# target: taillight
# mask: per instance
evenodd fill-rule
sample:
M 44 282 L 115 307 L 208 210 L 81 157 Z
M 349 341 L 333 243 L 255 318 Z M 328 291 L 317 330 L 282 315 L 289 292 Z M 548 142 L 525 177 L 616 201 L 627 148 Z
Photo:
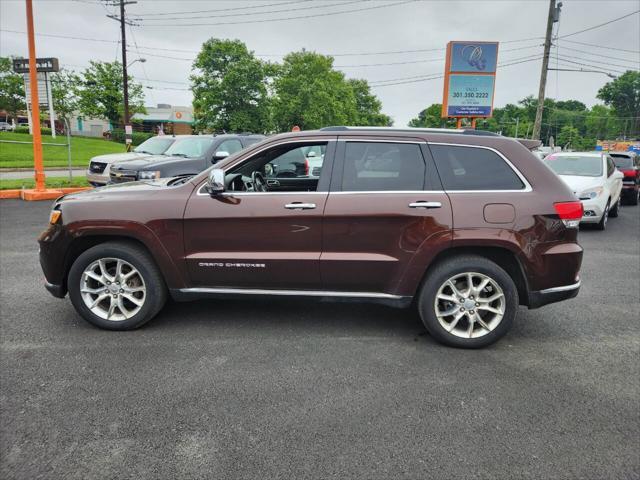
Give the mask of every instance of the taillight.
M 554 207 L 560 219 L 562 220 L 566 227 L 573 228 L 578 227 L 584 212 L 582 203 L 579 201 L 573 201 L 569 202 L 564 202 L 554 203 Z

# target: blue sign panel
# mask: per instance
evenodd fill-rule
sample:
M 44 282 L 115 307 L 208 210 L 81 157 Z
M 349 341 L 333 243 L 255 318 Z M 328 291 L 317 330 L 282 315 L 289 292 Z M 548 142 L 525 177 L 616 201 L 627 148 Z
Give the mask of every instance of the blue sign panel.
M 490 116 L 492 108 L 495 77 L 492 75 L 460 75 L 450 74 L 449 79 L 447 105 L 447 116 L 460 116 L 477 117 Z
M 492 43 L 452 42 L 450 65 L 449 72 L 479 73 L 495 73 L 497 64 L 498 43 Z

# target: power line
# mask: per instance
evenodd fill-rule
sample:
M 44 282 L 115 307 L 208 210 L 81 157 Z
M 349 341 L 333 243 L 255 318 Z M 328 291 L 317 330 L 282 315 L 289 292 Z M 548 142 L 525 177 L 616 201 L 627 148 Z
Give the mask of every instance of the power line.
M 560 36 L 561 37 L 557 37 L 561 39 L 571 36 L 575 35 L 596 29 L 610 24 L 624 19 L 634 15 L 640 13 L 640 9 L 622 16 L 594 26 L 581 30 Z
M 573 60 L 561 57 L 558 59 L 562 62 L 566 62 L 577 65 L 584 66 L 592 68 L 601 68 L 601 66 L 596 65 L 577 62 Z M 623 74 L 626 72 L 613 69 L 607 69 L 615 73 Z
M 264 8 L 274 6 L 281 6 L 289 4 L 293 4 L 308 3 L 315 0 L 294 0 L 296 1 L 291 1 L 268 4 L 251 6 L 240 7 L 236 7 L 220 9 L 213 9 L 193 11 L 176 11 L 172 12 L 150 13 L 146 14 L 142 13 L 138 14 L 134 13 L 131 14 L 140 17 L 148 17 L 183 14 L 202 13 L 216 12 L 235 11 L 251 9 L 258 8 Z
M 580 42 L 572 40 L 562 40 L 565 42 L 598 48 L 603 49 L 620 51 L 621 52 L 626 52 L 631 53 L 640 54 L 640 50 L 635 50 L 625 49 L 617 47 L 600 45 L 582 42 Z
M 616 60 L 625 62 L 634 63 L 640 66 L 640 59 L 636 61 L 617 57 L 613 57 L 609 55 L 604 55 L 590 52 L 578 49 L 571 48 L 563 45 L 560 47 L 559 45 L 555 45 L 555 49 L 560 49 L 578 52 L 587 55 L 595 56 L 605 58 L 612 60 Z M 592 60 L 595 61 L 597 60 Z
M 237 13 L 229 14 L 221 14 L 215 13 L 214 15 L 204 16 L 200 15 L 196 16 L 178 17 L 168 17 L 148 19 L 142 18 L 136 18 L 136 20 L 140 20 L 144 22 L 145 26 L 155 26 L 155 24 L 148 23 L 146 22 L 151 22 L 173 20 L 184 20 L 197 19 L 214 18 L 239 17 L 260 15 L 305 10 L 309 10 L 321 8 L 328 8 L 336 6 L 343 6 L 357 3 L 370 2 L 374 0 L 351 0 L 349 1 L 342 1 L 337 3 L 295 8 L 290 8 L 258 12 L 250 12 L 238 14 Z
M 266 23 L 293 20 L 314 18 L 339 15 L 347 13 L 351 13 L 393 7 L 416 2 L 420 0 L 403 0 L 403 1 L 387 4 L 341 11 L 335 12 L 330 12 L 299 16 L 285 17 L 270 19 L 247 20 L 232 22 L 200 23 L 182 24 L 160 24 L 146 25 L 147 28 L 158 27 L 183 27 L 232 25 L 249 24 Z
M 595 59 L 579 57 L 572 54 L 571 58 L 577 60 L 581 60 L 589 62 L 597 62 L 601 65 L 613 66 L 616 67 L 628 69 L 632 69 L 633 68 L 626 65 L 622 65 L 603 61 Z

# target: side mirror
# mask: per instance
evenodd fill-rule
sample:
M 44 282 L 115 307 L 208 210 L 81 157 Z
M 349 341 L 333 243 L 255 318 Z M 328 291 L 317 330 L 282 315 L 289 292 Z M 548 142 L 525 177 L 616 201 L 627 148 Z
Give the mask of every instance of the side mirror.
M 220 194 L 225 191 L 225 175 L 223 170 L 213 168 L 209 173 L 207 184 L 207 189 L 208 193 L 212 196 Z
M 228 157 L 230 155 L 229 152 L 225 151 L 219 151 L 215 152 L 212 159 L 212 163 L 215 163 L 223 159 Z

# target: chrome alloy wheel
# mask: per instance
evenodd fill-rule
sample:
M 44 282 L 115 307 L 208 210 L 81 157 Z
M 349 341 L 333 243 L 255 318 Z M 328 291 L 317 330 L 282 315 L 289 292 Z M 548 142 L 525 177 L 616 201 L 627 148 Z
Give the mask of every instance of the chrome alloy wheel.
M 126 320 L 137 314 L 144 304 L 146 297 L 146 289 L 144 279 L 138 270 L 131 264 L 123 260 L 115 258 L 103 258 L 93 262 L 83 271 L 80 282 L 80 288 L 82 299 L 89 310 L 97 316 L 103 319 L 113 321 L 121 321 Z
M 495 280 L 484 274 L 473 272 L 465 272 L 450 278 L 438 289 L 434 304 L 435 312 L 439 323 L 446 331 L 458 337 L 465 338 L 476 338 L 484 336 L 494 330 L 501 322 L 505 313 L 506 303 L 504 292 Z

